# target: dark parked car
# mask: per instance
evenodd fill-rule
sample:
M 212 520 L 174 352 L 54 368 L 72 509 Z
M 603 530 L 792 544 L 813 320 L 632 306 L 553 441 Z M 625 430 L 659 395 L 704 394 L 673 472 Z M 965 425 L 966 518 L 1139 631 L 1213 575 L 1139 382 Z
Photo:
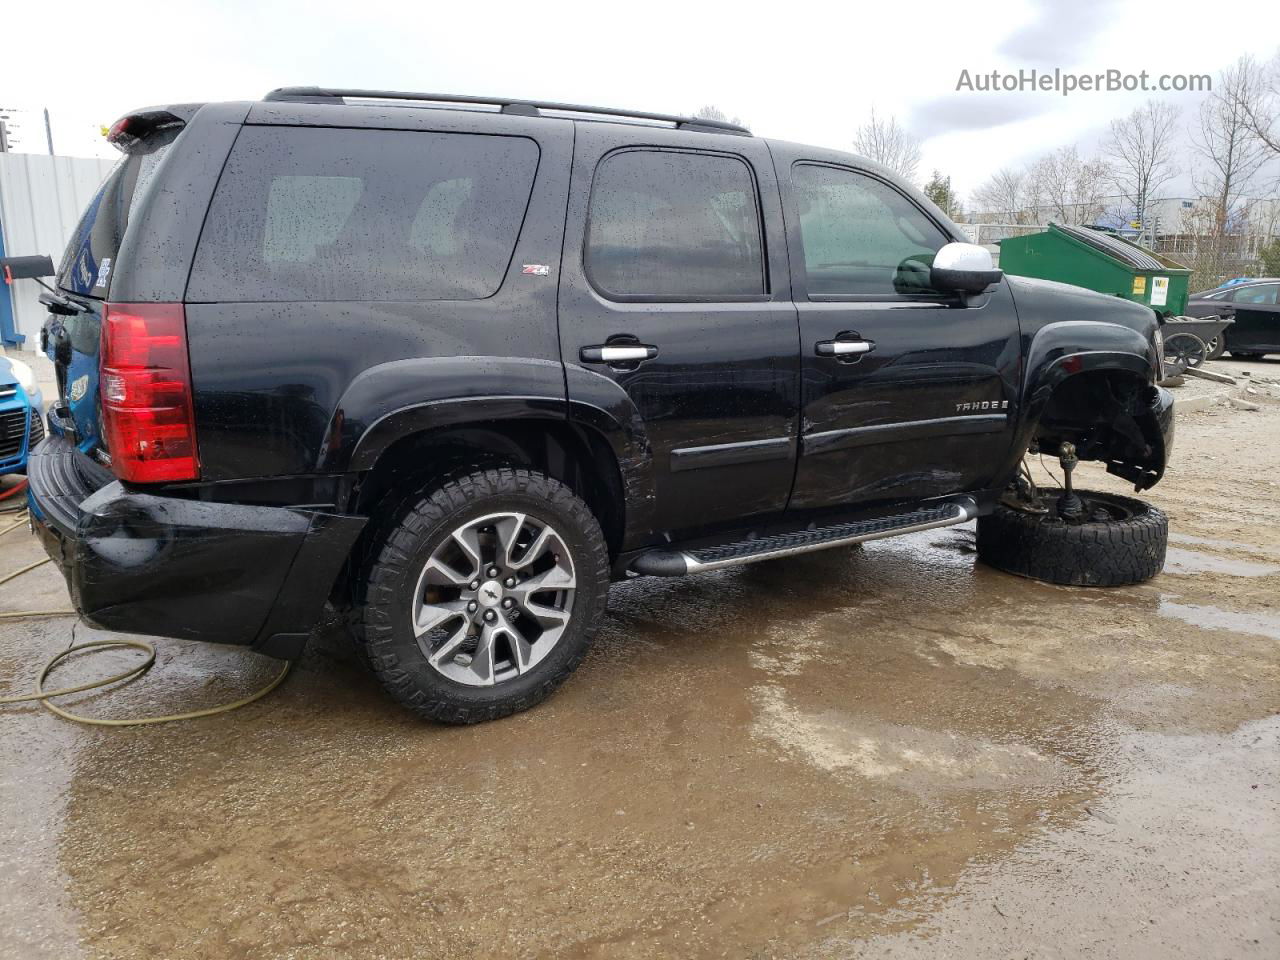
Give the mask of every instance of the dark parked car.
M 1161 479 L 1172 440 L 1171 397 L 1154 385 L 1160 355 L 1155 314 L 1142 306 L 1060 284 L 1004 277 L 937 207 L 875 164 L 832 150 L 760 139 L 730 123 L 555 104 L 291 87 L 257 102 L 165 106 L 128 114 L 111 131 L 123 157 L 84 216 L 59 270 L 47 338 L 62 392 L 31 465 L 31 515 L 84 617 L 103 628 L 241 644 L 278 656 L 296 657 L 327 604 L 347 612 L 358 648 L 391 695 L 418 714 L 455 723 L 494 718 L 539 702 L 579 664 L 604 610 L 611 578 L 692 573 L 977 520 L 979 556 L 1005 570 L 1064 583 L 1125 584 L 1151 577 L 1163 564 L 1167 526 L 1160 512 L 1135 499 L 1070 490 L 1044 495 L 1020 466 L 1028 449 L 1057 455 L 1069 472 L 1079 458 L 1098 460 L 1142 491 Z M 69 395 L 66 374 L 92 360 L 101 372 L 99 389 Z
M 1196 317 L 1220 316 L 1234 321 L 1217 343 L 1209 344 L 1211 360 L 1228 351 L 1237 358 L 1256 359 L 1280 350 L 1280 278 L 1259 278 L 1194 294 L 1188 301 L 1187 314 Z

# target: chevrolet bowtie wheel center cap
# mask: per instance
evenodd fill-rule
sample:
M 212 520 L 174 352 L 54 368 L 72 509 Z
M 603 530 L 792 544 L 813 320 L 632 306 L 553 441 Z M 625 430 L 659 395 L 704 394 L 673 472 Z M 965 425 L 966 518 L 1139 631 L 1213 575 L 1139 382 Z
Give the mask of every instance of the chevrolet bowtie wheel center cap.
M 481 606 L 490 608 L 498 606 L 503 596 L 503 588 L 500 582 L 495 579 L 483 582 L 477 592 L 477 599 Z

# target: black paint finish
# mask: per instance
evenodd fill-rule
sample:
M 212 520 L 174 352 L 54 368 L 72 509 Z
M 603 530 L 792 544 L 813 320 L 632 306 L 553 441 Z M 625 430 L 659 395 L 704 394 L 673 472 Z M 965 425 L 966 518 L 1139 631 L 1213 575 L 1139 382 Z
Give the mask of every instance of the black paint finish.
M 540 159 L 525 223 L 503 284 L 494 296 L 482 300 L 403 302 L 190 303 L 186 309 L 203 480 L 367 469 L 350 461 L 364 433 L 392 414 L 419 430 L 434 423 L 434 414 L 405 415 L 412 408 L 478 396 L 517 396 L 564 402 L 564 377 L 558 361 L 555 276 L 524 275 L 523 263 L 556 263 L 562 237 L 573 125 L 568 121 L 475 115 L 463 116 L 444 110 L 380 110 L 290 104 L 264 104 L 254 108 L 250 121 L 326 123 L 405 130 L 442 129 L 526 135 L 538 143 Z M 374 437 L 364 442 L 366 453 L 380 442 Z
M 825 454 L 848 449 L 940 437 L 995 433 L 1003 433 L 1008 425 L 1008 417 L 1004 414 L 989 415 L 972 415 L 907 421 L 848 428 L 806 434 L 803 438 L 804 453 L 813 455 Z
M 646 440 L 643 457 L 651 462 L 652 482 L 659 515 L 657 527 L 634 529 L 633 536 L 651 539 L 663 531 L 679 537 L 724 523 L 739 523 L 784 510 L 793 478 L 799 373 L 795 306 L 791 301 L 779 198 L 768 148 L 753 138 L 601 124 L 578 125 L 560 289 L 560 335 L 571 401 L 593 403 L 592 397 L 612 396 Z M 613 151 L 639 146 L 738 158 L 748 164 L 755 179 L 763 224 L 769 293 L 764 297 L 726 302 L 612 301 L 592 286 L 584 268 L 583 243 L 593 179 L 601 161 Z M 630 365 L 584 364 L 579 357 L 581 347 L 608 343 L 613 339 L 657 346 L 657 358 Z M 701 469 L 691 469 L 682 449 L 777 442 L 785 444 L 786 455 L 730 460 L 713 455 L 702 457 Z
M 1017 465 L 1055 388 L 1074 376 L 1106 370 L 1151 384 L 1155 368 L 1152 312 L 1137 305 L 1057 284 L 1009 278 L 977 298 L 809 296 L 797 258 L 799 217 L 789 180 L 792 164 L 803 159 L 864 171 L 887 182 L 953 241 L 964 236 L 932 203 L 872 164 L 835 152 L 717 132 L 419 107 L 276 101 L 190 107 L 188 121 L 138 205 L 114 269 L 112 300 L 185 303 L 201 473 L 200 482 L 144 491 L 102 478 L 57 429 L 41 450 L 58 469 L 33 469 L 29 495 L 37 530 L 68 578 L 76 604 L 92 621 L 113 629 L 243 643 L 278 654 L 298 651 L 368 518 L 354 514 L 361 485 L 400 441 L 452 426 L 567 431 L 587 438 L 619 514 L 614 571 L 621 575 L 638 552 L 662 543 L 715 546 L 754 534 L 891 515 L 963 493 L 987 510 Z M 496 293 L 486 299 L 449 301 L 201 302 L 186 287 L 209 205 L 244 123 L 263 131 L 275 126 L 473 133 L 527 138 L 538 144 L 538 168 L 511 262 Z M 608 156 L 636 149 L 733 158 L 749 171 L 763 244 L 764 294 L 714 299 L 612 299 L 592 284 L 583 261 L 595 173 Z M 1143 467 L 1158 479 L 1172 441 L 1171 400 L 1152 387 L 1151 408 L 1139 421 L 1152 449 Z M 96 314 L 89 312 L 58 378 L 61 386 L 95 365 Z M 874 349 L 853 358 L 820 352 L 816 344 L 851 339 L 873 341 Z M 93 395 L 73 412 L 82 441 L 92 447 Z M 597 348 L 646 347 L 639 359 L 608 362 Z
M 880 177 L 878 169 L 842 154 L 798 145 L 771 143 L 787 217 L 795 300 L 798 308 L 801 341 L 803 434 L 801 459 L 790 504 L 792 509 L 824 508 L 846 503 L 921 499 L 987 487 L 996 481 L 996 469 L 1010 447 L 1019 404 L 1020 353 L 1018 316 L 1006 284 L 964 305 L 958 297 L 892 295 L 838 298 L 828 295 L 810 298 L 801 254 L 800 219 L 791 174 L 796 165 L 809 160 Z M 936 422 L 959 412 L 962 404 L 985 405 L 1009 414 L 1009 420 L 980 431 L 936 429 Z M 874 350 L 851 358 L 819 355 L 816 344 L 834 340 L 871 341 Z M 908 190 L 901 190 L 944 233 L 956 237 L 958 230 Z
M 213 503 L 132 491 L 114 481 L 93 491 L 87 480 L 76 489 L 74 478 L 60 491 L 61 499 L 76 501 L 75 514 L 53 502 L 49 472 L 38 465 L 28 492 L 33 526 L 65 574 L 75 608 L 90 622 L 105 629 L 219 642 L 250 643 L 261 635 L 270 616 L 270 633 L 307 632 L 319 615 L 334 578 L 366 520 L 316 511 Z M 37 449 L 44 460 L 77 456 L 69 441 L 51 436 Z M 291 590 L 280 592 L 288 576 Z

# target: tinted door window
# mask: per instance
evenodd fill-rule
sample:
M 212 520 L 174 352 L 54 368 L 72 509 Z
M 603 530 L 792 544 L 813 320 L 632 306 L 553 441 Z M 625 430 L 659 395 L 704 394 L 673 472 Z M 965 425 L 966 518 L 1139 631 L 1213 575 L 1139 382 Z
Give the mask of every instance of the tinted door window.
M 1239 304 L 1252 304 L 1273 305 L 1277 303 L 1277 294 L 1280 290 L 1280 285 L 1274 284 L 1262 284 L 1253 286 L 1242 287 L 1233 293 L 1231 297 L 1232 302 Z
M 930 293 L 929 272 L 935 253 L 950 240 L 907 198 L 879 180 L 849 170 L 803 163 L 793 168 L 793 180 L 800 223 L 805 271 L 810 295 L 858 296 L 862 295 L 883 296 Z
M 592 191 L 585 254 L 586 269 L 593 286 L 612 298 L 673 299 L 714 299 L 762 296 L 766 291 L 759 211 L 753 175 L 744 161 L 731 157 L 675 151 L 632 150 L 610 155 L 598 167 Z
M 197 253 L 188 298 L 194 302 L 478 299 L 494 295 L 505 276 L 530 196 L 538 158 L 537 145 L 529 139 L 483 135 L 287 127 L 246 127 L 238 138 L 213 199 Z

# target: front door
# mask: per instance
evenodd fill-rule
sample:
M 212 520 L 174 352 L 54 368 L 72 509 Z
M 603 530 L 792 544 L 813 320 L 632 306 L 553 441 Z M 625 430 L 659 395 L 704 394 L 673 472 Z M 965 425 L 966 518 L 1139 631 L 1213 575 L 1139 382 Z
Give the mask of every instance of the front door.
M 802 449 L 791 506 L 792 510 L 919 500 L 989 487 L 1008 455 L 1017 415 L 1017 386 L 1020 373 L 1019 330 L 1013 300 L 1006 283 L 967 303 L 929 288 L 929 271 L 935 252 L 952 239 L 945 225 L 899 188 L 874 173 L 775 146 L 789 231 L 795 297 L 799 311 L 802 363 Z
M 1243 286 L 1229 296 L 1234 309 L 1232 326 L 1227 329 L 1227 348 L 1242 352 L 1271 353 L 1280 351 L 1280 306 L 1277 302 L 1280 294 L 1280 283 L 1266 283 Z
M 571 401 L 598 405 L 608 402 L 646 436 L 655 496 L 656 533 L 688 538 L 727 523 L 783 511 L 794 473 L 799 390 L 797 325 L 788 282 L 779 194 L 766 146 L 754 138 L 660 129 L 648 130 L 639 144 L 634 127 L 579 122 L 560 286 L 560 333 Z

